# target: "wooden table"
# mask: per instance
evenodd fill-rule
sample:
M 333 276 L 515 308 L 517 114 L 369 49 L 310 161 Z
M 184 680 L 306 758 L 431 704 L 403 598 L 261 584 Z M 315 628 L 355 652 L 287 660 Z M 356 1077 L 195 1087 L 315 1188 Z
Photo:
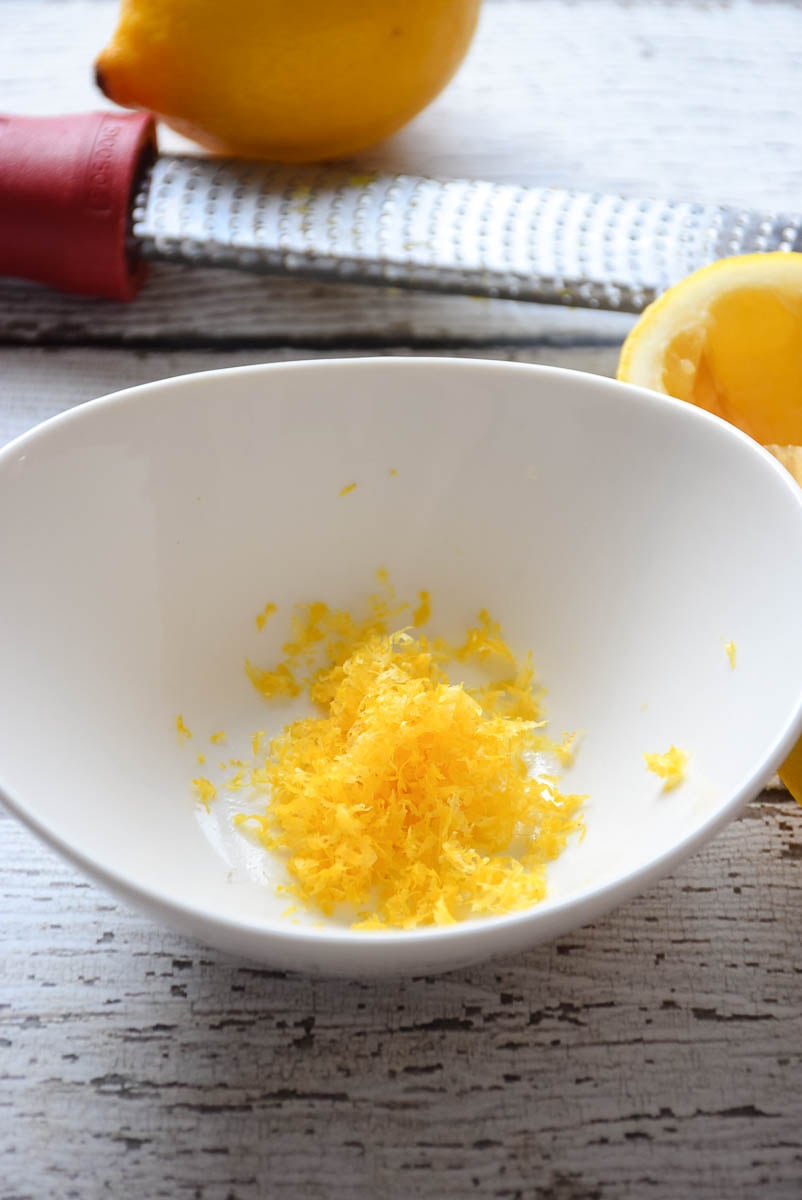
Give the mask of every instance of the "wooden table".
M 126 1197 L 215 1200 L 486 1196 L 546 1200 L 802 1197 L 802 810 L 779 790 L 764 794 L 713 844 L 660 886 L 597 925 L 527 954 L 444 977 L 388 984 L 308 980 L 240 963 L 155 927 L 83 880 L 7 816 L 0 818 L 3 921 L 0 973 L 0 1200 Z M 792 3 L 614 0 L 488 0 L 472 57 L 450 90 L 408 130 L 364 160 L 380 167 L 791 208 L 802 204 L 802 8 Z M 22 284 L 0 283 L 0 440 L 5 441 L 56 412 L 113 389 L 173 374 L 235 364 L 335 355 L 432 352 L 544 362 L 611 374 L 628 317 L 250 278 L 164 267 L 131 308 L 65 298 Z M 0 110 L 46 112 L 98 106 L 89 65 L 115 18 L 110 0 L 3 0 L 0 10 Z

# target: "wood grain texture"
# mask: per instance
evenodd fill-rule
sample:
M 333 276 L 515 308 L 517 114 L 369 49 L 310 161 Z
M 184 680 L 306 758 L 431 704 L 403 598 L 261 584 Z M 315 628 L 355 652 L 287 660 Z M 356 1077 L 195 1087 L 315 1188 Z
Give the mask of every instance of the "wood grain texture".
M 383 169 L 720 201 L 794 210 L 802 203 L 802 129 L 796 101 L 802 68 L 802 9 L 795 4 L 696 3 L 685 0 L 492 0 L 486 3 L 475 46 L 453 85 L 407 129 L 358 163 Z M 347 342 L 351 344 L 534 341 L 621 338 L 627 319 L 550 311 L 522 304 L 380 292 L 365 299 L 359 289 L 302 282 L 249 279 L 232 272 L 195 272 L 159 266 L 141 298 L 131 307 L 59 297 L 31 287 L 0 285 L 0 341 L 171 343 L 266 344 Z M 0 7 L 0 110 L 38 112 L 81 110 L 105 104 L 92 87 L 92 60 L 113 26 L 117 0 L 4 0 Z M 167 150 L 187 145 L 167 130 L 162 141 Z
M 150 925 L 87 884 L 8 818 L 0 820 L 6 866 L 3 873 L 4 951 L 0 965 L 0 1197 L 4 1200 L 57 1200 L 133 1196 L 227 1200 L 480 1196 L 553 1200 L 798 1198 L 802 1169 L 799 1080 L 802 1069 L 802 811 L 790 800 L 769 803 L 765 796 L 672 878 L 595 926 L 525 954 L 443 977 L 371 984 L 303 979 L 243 964 Z

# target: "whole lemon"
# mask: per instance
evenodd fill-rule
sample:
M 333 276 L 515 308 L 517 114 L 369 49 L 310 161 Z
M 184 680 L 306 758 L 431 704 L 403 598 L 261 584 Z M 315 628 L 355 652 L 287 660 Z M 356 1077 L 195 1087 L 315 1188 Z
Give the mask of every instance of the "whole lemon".
M 117 30 L 95 64 L 100 89 L 119 105 L 152 110 L 178 131 L 216 151 L 289 162 L 331 159 L 353 154 L 396 132 L 438 94 L 463 60 L 476 26 L 480 0 L 124 0 Z

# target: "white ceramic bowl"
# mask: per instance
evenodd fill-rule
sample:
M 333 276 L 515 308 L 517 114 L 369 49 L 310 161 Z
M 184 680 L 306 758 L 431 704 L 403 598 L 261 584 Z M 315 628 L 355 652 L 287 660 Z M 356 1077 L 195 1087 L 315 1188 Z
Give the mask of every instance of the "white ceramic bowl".
M 766 783 L 802 729 L 802 494 L 772 458 L 739 432 L 691 406 L 589 375 L 489 362 L 385 359 L 292 364 L 224 371 L 164 381 L 95 401 L 46 423 L 0 453 L 0 691 L 0 788 L 12 810 L 89 875 L 153 916 L 230 952 L 301 970 L 365 975 L 443 970 L 553 937 L 594 918 L 655 881 L 706 840 Z M 228 825 L 226 804 L 215 805 L 204 827 L 188 790 L 198 749 L 219 758 L 207 735 L 226 728 L 226 755 L 237 754 L 258 726 L 276 730 L 288 714 L 269 710 L 244 676 L 243 659 L 270 657 L 253 617 L 269 599 L 283 607 L 317 597 L 358 609 L 384 564 L 401 594 L 431 590 L 436 628 L 458 634 L 482 605 L 490 608 L 517 649 L 533 648 L 554 732 L 584 731 L 570 787 L 588 793 L 586 836 L 553 865 L 546 902 L 526 912 L 444 928 L 368 933 L 281 915 L 288 902 L 255 877 L 266 864 Z M 642 756 L 672 744 L 691 754 L 687 782 L 666 794 Z M 173 721 L 180 711 L 196 737 L 179 745 Z M 732 670 L 723 643 L 735 642 L 738 663 Z

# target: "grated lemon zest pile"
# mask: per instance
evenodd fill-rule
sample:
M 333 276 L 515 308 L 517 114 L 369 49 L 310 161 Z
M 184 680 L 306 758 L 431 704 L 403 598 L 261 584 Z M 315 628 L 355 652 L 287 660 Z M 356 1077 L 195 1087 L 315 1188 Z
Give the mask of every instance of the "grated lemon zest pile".
M 459 648 L 402 630 L 388 632 L 388 622 L 410 606 L 397 604 L 385 570 L 376 573 L 385 593 L 370 598 L 369 615 L 361 620 L 319 602 L 296 607 L 284 660 L 270 671 L 245 663 L 251 683 L 265 696 L 298 695 L 304 688 L 326 715 L 294 721 L 272 740 L 261 763 L 261 733 L 253 735 L 254 765 L 239 771 L 225 786 L 235 791 L 246 787 L 267 797 L 264 815 L 238 814 L 234 823 L 251 831 L 266 848 L 284 858 L 291 883 L 281 890 L 329 916 L 347 909 L 358 914 L 355 928 L 374 929 L 450 923 L 471 916 L 512 911 L 533 905 L 545 897 L 545 866 L 562 852 L 571 833 L 581 830 L 581 797 L 559 793 L 555 777 L 529 774 L 528 756 L 545 750 L 568 762 L 572 751 L 572 737 L 557 745 L 546 736 L 530 655 L 520 665 L 486 610 Z M 449 680 L 445 666 L 472 660 L 502 668 L 505 677 L 472 689 Z M 428 595 L 423 593 L 413 618 L 431 613 Z M 313 664 L 316 651 L 324 665 Z
M 672 745 L 669 750 L 664 753 L 649 753 L 643 754 L 647 769 L 664 779 L 663 791 L 670 791 L 684 781 L 688 762 L 688 753 Z

